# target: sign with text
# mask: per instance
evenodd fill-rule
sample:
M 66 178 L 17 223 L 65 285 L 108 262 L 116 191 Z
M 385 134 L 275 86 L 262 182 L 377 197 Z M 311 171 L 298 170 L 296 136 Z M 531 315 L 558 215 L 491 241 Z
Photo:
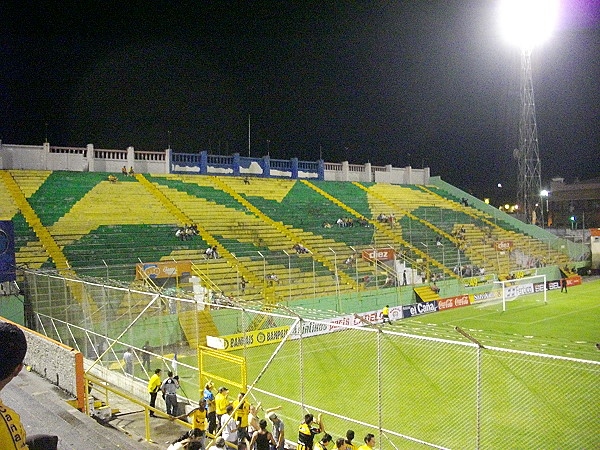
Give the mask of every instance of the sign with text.
M 468 293 L 460 296 L 445 298 L 437 301 L 439 310 L 443 310 L 448 309 L 465 306 L 470 304 Z
M 237 350 L 246 347 L 253 347 L 275 343 L 282 341 L 288 332 L 290 326 L 282 326 L 284 327 L 279 327 L 236 334 L 220 337 L 224 345 L 223 350 L 228 351 Z
M 403 317 L 405 318 L 435 312 L 439 310 L 438 305 L 438 299 L 433 301 L 416 303 L 417 304 L 406 305 L 402 306 Z
M 497 251 L 512 251 L 513 247 L 513 241 L 496 241 L 495 243 L 494 241 L 494 246 Z
M 292 330 L 292 338 L 297 339 L 301 337 L 306 337 L 329 333 L 345 329 L 345 326 L 364 326 L 368 323 L 380 323 L 383 321 L 382 310 L 378 310 L 361 313 L 346 315 L 330 319 L 326 319 L 315 322 L 303 322 L 300 330 L 300 325 L 296 325 Z M 398 320 L 402 318 L 402 306 L 389 307 L 389 316 L 390 320 Z
M 363 260 L 370 261 L 376 260 L 381 261 L 387 261 L 395 259 L 395 250 L 391 248 L 387 248 L 383 249 L 379 249 L 363 250 L 362 255 Z
M 191 272 L 191 261 L 185 261 L 177 262 L 173 261 L 162 261 L 164 262 L 142 263 L 136 264 L 136 279 L 142 279 L 149 278 L 153 279 L 164 278 L 171 278 L 185 276 L 189 276 Z

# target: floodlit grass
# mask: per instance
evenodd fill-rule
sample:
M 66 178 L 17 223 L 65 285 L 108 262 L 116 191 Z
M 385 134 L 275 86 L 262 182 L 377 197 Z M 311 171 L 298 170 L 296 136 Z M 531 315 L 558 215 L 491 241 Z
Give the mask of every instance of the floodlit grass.
M 347 418 L 325 414 L 326 430 L 336 438 L 343 435 L 348 427 L 355 430 L 358 443 L 367 432 L 376 432 L 381 410 L 383 428 L 389 430 L 382 445 L 389 449 L 391 443 L 398 449 L 418 449 L 426 446 L 394 434 L 399 434 L 448 448 L 475 448 L 477 433 L 477 403 L 480 405 L 480 448 L 594 448 L 598 443 L 599 365 L 490 349 L 480 351 L 453 328 L 459 326 L 487 347 L 495 347 L 595 361 L 600 361 L 600 353 L 594 346 L 599 340 L 600 280 L 569 288 L 568 294 L 552 291 L 548 292 L 546 303 L 524 298 L 511 302 L 504 313 L 500 304 L 481 307 L 474 305 L 402 320 L 384 328 L 392 333 L 382 334 L 379 343 L 377 330 L 348 330 L 286 343 L 259 380 L 253 395 L 267 406 L 283 405 L 280 413 L 294 436 L 295 425 L 300 422 L 303 412 L 295 402 L 303 402 L 313 413 L 318 408 Z M 247 348 L 248 382 L 253 383 L 275 350 L 277 345 Z M 188 392 L 196 381 L 197 374 L 181 369 L 180 374 Z M 403 333 L 464 343 L 434 342 L 404 335 Z M 477 398 L 477 366 L 481 368 L 481 398 Z M 180 357 L 181 362 L 196 365 L 196 356 Z M 377 371 L 378 348 L 383 359 Z

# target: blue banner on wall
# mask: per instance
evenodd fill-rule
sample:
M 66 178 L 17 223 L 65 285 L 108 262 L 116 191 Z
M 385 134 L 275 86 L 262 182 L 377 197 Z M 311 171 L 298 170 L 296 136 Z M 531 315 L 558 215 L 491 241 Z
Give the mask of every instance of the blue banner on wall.
M 16 277 L 15 266 L 16 268 L 15 256 L 14 229 L 12 221 L 0 221 L 0 282 L 15 281 Z
M 403 317 L 405 318 L 435 312 L 439 310 L 437 300 L 432 301 L 406 305 L 402 305 Z

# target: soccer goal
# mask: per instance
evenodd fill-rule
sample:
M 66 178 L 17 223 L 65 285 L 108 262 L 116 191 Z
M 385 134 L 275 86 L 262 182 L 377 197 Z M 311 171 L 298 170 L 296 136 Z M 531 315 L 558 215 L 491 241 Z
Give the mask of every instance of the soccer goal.
M 494 286 L 498 292 L 498 297 L 502 302 L 502 311 L 506 311 L 508 302 L 519 301 L 519 304 L 523 306 L 543 303 L 547 305 L 547 292 L 546 275 L 537 275 L 533 276 L 510 280 L 498 281 L 494 282 Z

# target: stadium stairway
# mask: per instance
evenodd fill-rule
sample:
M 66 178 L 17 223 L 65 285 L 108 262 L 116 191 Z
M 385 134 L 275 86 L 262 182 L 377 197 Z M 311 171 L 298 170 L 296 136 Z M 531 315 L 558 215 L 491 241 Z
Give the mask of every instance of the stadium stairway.
M 257 208 L 250 202 L 239 194 L 219 177 L 215 177 L 215 182 L 221 189 L 229 194 L 236 200 L 245 207 L 257 217 L 280 232 L 282 235 L 286 237 L 291 244 L 288 248 L 297 243 L 301 243 L 312 255 L 312 257 L 329 269 L 332 273 L 336 273 L 335 261 L 331 261 L 329 256 L 315 246 L 313 241 L 306 239 L 307 233 L 302 230 L 298 230 L 285 226 L 280 222 L 276 222 Z M 353 290 L 358 288 L 356 281 L 349 277 L 343 272 L 338 272 L 341 282 L 347 285 Z M 314 234 L 312 237 L 316 237 Z
M 471 264 L 484 269 L 486 273 L 495 273 L 499 276 L 507 274 L 510 270 L 510 260 L 507 252 L 499 252 L 493 247 L 494 240 L 488 238 L 487 232 L 472 224 L 455 224 L 453 234 L 459 236 L 461 228 L 465 230 L 464 236 L 464 240 L 459 241 L 459 247 L 469 259 Z
M 204 310 L 200 311 L 190 311 L 180 312 L 178 316 L 180 325 L 185 337 L 191 348 L 197 348 L 199 345 L 206 346 L 206 336 L 219 336 L 220 334 L 208 310 Z
M 169 177 L 168 184 L 157 184 L 158 188 L 196 223 L 201 225 L 231 252 L 235 251 L 237 267 L 243 265 L 261 280 L 260 286 L 247 283 L 245 294 L 239 297 L 255 299 L 256 295 L 252 291 L 259 286 L 265 291 L 260 298 L 268 300 L 271 292 L 264 278 L 265 274 L 277 274 L 280 279 L 274 290 L 276 296 L 287 297 L 301 298 L 302 290 L 311 274 L 301 272 L 292 267 L 292 278 L 288 277 L 287 269 L 282 265 L 274 264 L 267 259 L 255 259 L 260 253 L 267 257 L 272 248 L 283 249 L 291 247 L 277 230 L 243 208 L 237 209 L 228 205 L 218 204 L 203 198 L 197 197 L 189 192 L 199 195 L 218 195 L 220 202 L 232 202 L 239 205 L 232 197 L 219 190 L 208 189 L 204 177 L 199 177 L 198 183 L 202 183 L 203 192 L 196 192 L 193 187 Z M 235 285 L 237 276 L 232 276 L 232 268 L 222 273 L 214 273 L 213 260 L 207 260 L 206 272 L 217 285 L 222 287 L 222 291 L 228 296 L 240 289 Z M 196 253 L 191 259 L 204 268 L 205 264 L 202 260 L 204 255 Z M 290 255 L 291 260 L 295 265 L 300 258 L 295 255 Z M 248 251 L 255 255 L 254 260 L 243 255 Z M 193 177 L 189 184 L 195 185 L 196 177 Z M 334 286 L 330 275 L 328 286 Z
M 424 286 L 420 287 L 413 288 L 418 302 L 427 302 L 441 299 L 440 295 L 432 290 L 429 286 Z
M 223 186 L 217 183 L 214 177 L 182 175 L 170 175 L 161 177 L 153 177 L 161 184 L 160 188 L 170 198 L 197 223 L 202 223 L 205 228 L 214 235 L 219 237 L 220 242 L 236 255 L 239 260 L 243 262 L 243 254 L 265 255 L 266 259 L 245 264 L 261 278 L 266 274 L 275 274 L 280 278 L 274 289 L 277 295 L 290 299 L 311 297 L 315 295 L 329 295 L 344 291 L 351 291 L 356 287 L 343 283 L 336 285 L 333 272 L 322 263 L 312 258 L 310 254 L 298 255 L 291 251 L 285 258 L 285 266 L 271 262 L 271 257 L 280 258 L 286 253 L 275 253 L 279 250 L 289 252 L 295 243 L 300 242 L 307 248 L 318 249 L 320 253 L 328 253 L 342 261 L 355 251 L 346 245 L 313 233 L 287 225 L 282 225 L 301 238 L 293 241 L 281 232 L 273 223 L 284 224 L 272 219 L 268 223 L 248 209 L 249 204 L 264 214 L 252 201 L 274 208 L 279 205 L 279 200 L 297 183 L 286 180 L 270 180 L 250 181 L 262 186 L 260 196 L 251 197 L 243 204 L 223 190 Z M 227 185 L 231 181 L 236 186 L 246 190 L 250 186 L 235 177 L 227 177 Z M 315 276 L 312 272 L 314 267 L 311 261 L 315 261 L 318 270 L 327 274 Z M 274 187 L 273 192 L 268 188 L 272 181 Z M 291 276 L 287 265 L 292 264 Z M 220 217 L 217 222 L 213 217 Z M 259 194 L 255 189 L 253 194 Z
M 393 230 L 396 230 L 390 226 L 382 224 L 375 220 L 370 219 L 370 222 L 376 229 L 393 242 L 401 245 L 409 250 L 416 255 L 416 257 L 426 261 L 451 278 L 457 278 L 457 275 L 453 273 L 450 269 L 431 257 L 415 246 L 407 241 Z M 359 183 L 355 182 L 353 184 L 368 192 L 369 194 L 373 194 L 372 190 Z M 380 195 L 372 195 L 380 202 L 382 201 Z
M 50 233 L 42 224 L 41 221 L 27 200 L 24 193 L 9 171 L 1 171 L 0 176 L 6 189 L 10 195 L 14 203 L 19 209 L 27 222 L 31 227 L 48 255 L 55 263 L 57 269 L 62 270 L 68 269 L 69 265 L 66 258 Z
M 176 216 L 182 225 L 191 224 L 196 224 L 200 236 L 208 245 L 217 247 L 219 254 L 229 265 L 230 269 L 237 271 L 246 279 L 249 284 L 256 286 L 260 286 L 263 282 L 257 276 L 246 268 L 243 264 L 239 264 L 236 258 L 210 233 L 204 228 L 200 222 L 191 218 L 173 201 L 182 196 L 187 197 L 187 194 L 169 188 L 165 186 L 158 186 L 148 180 L 141 174 L 136 174 L 136 179 L 164 205 L 172 214 Z M 165 193 L 165 191 L 169 193 L 169 197 Z
M 75 272 L 71 270 L 67 260 L 63 253 L 46 227 L 43 226 L 39 218 L 25 197 L 24 193 L 10 173 L 6 171 L 1 171 L 0 176 L 7 189 L 10 193 L 14 202 L 19 208 L 25 219 L 31 227 L 41 243 L 43 247 L 53 261 L 60 274 L 65 277 L 68 286 L 74 298 L 82 304 L 90 306 L 90 315 L 93 321 L 94 314 L 99 310 L 94 300 L 87 292 L 83 284 L 77 281 Z
M 488 234 L 496 240 L 510 240 L 514 242 L 515 247 L 527 254 L 532 258 L 542 261 L 544 265 L 548 265 L 555 264 L 559 265 L 568 263 L 569 259 L 567 255 L 554 249 L 546 247 L 544 243 L 525 234 L 503 228 L 491 220 L 493 218 L 488 214 L 470 206 L 466 206 L 452 199 L 446 198 L 427 187 L 420 185 L 418 187 L 432 196 L 436 197 L 440 205 L 444 204 L 469 216 L 476 221 L 481 221 L 484 227 L 489 228 L 490 232 Z M 476 259 L 484 258 L 484 255 L 479 255 Z M 476 247 L 470 251 L 477 252 Z M 506 274 L 507 272 L 500 272 Z

